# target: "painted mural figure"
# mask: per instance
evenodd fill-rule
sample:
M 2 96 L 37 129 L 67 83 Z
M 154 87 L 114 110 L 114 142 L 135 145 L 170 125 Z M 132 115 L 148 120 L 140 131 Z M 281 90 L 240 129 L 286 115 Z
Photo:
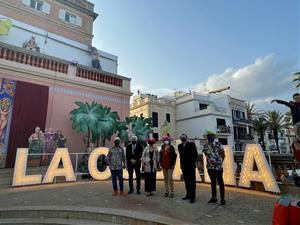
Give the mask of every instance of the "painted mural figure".
M 7 106 L 6 104 L 2 104 L 2 103 L 3 98 L 2 100 L 0 100 L 1 103 L 0 104 L 1 105 L 0 112 L 0 141 L 3 141 L 5 136 L 5 128 L 7 127 L 8 121 L 8 116 L 10 112 L 10 104 Z
M 35 130 L 35 132 L 30 136 L 28 140 L 29 142 L 29 154 L 39 154 L 43 153 L 43 151 L 45 143 L 45 139 L 44 134 L 40 129 L 40 127 L 36 127 Z M 35 164 L 33 165 L 38 165 L 39 162 L 41 158 L 41 155 L 29 155 L 28 159 L 33 160 L 35 161 L 31 163 Z
M 56 146 L 59 148 L 65 148 L 66 146 L 67 139 L 65 138 L 62 132 L 63 131 L 58 130 L 55 134 L 55 138 Z
M 44 138 L 45 140 L 44 153 L 46 153 L 42 158 L 43 163 L 47 163 L 49 160 L 49 159 L 51 160 L 53 156 L 52 154 L 54 154 L 57 147 L 55 137 L 56 137 L 56 133 L 54 132 L 53 128 L 49 128 L 49 129 L 45 131 Z M 46 154 L 50 153 L 49 154 L 49 155 Z
M 173 145 L 171 145 L 171 139 L 169 136 L 165 136 L 162 138 L 163 144 L 160 153 L 160 166 L 162 167 L 164 178 L 165 190 L 165 197 L 171 196 L 169 197 L 174 197 L 174 188 L 173 175 L 173 171 L 175 167 L 177 155 L 175 151 L 175 149 Z
M 221 205 L 225 205 L 225 190 L 223 178 L 223 163 L 225 156 L 225 152 L 222 146 L 219 142 L 215 141 L 216 134 L 212 132 L 208 131 L 207 130 L 204 136 L 207 140 L 207 143 L 204 145 L 203 152 L 205 154 L 207 162 L 207 168 L 208 172 L 211 182 L 211 188 L 212 196 L 208 203 L 217 203 L 216 188 L 216 181 L 218 181 L 221 199 Z
M 151 137 L 148 141 L 148 144 L 144 150 L 142 157 L 142 170 L 144 171 L 145 175 L 145 191 L 147 194 L 147 196 L 152 196 L 154 191 L 156 191 L 156 173 L 159 169 L 159 155 L 158 148 L 154 145 L 155 143 L 155 139 Z

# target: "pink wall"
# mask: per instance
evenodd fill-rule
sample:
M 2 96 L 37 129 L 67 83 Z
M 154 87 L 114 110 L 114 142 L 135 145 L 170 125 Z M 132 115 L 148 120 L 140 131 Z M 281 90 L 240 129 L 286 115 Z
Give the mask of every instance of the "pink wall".
M 47 122 L 46 126 L 47 128 L 51 127 L 55 129 L 59 129 L 63 131 L 64 134 L 67 139 L 67 144 L 70 152 L 85 152 L 85 147 L 83 143 L 84 134 L 79 134 L 73 131 L 69 112 L 78 107 L 75 105 L 75 101 L 90 102 L 95 101 L 105 106 L 108 106 L 112 108 L 112 111 L 117 111 L 123 120 L 126 116 L 129 116 L 129 97 L 111 93 L 104 91 L 95 91 L 88 88 L 78 88 L 70 86 L 65 85 L 63 86 L 61 85 L 50 88 L 49 94 L 49 98 L 47 118 Z M 127 104 L 121 104 L 121 100 L 128 102 Z M 79 96 L 83 94 L 88 94 L 93 96 Z M 108 99 L 98 99 L 103 97 Z
M 121 120 L 130 115 L 129 114 L 130 107 L 129 104 L 129 96 L 124 94 L 120 94 L 108 91 L 101 90 L 84 86 L 80 87 L 66 82 L 57 82 L 48 79 L 38 80 L 17 75 L 4 73 L 0 72 L 0 77 L 32 83 L 49 86 L 49 96 L 46 129 L 51 127 L 57 130 L 61 130 L 67 139 L 67 145 L 70 152 L 85 152 L 85 147 L 83 141 L 83 134 L 79 134 L 73 131 L 70 119 L 70 111 L 77 107 L 74 103 L 75 101 L 90 102 L 95 101 L 104 105 L 112 108 L 112 111 L 116 111 L 119 113 Z M 107 142 L 107 146 L 111 145 Z

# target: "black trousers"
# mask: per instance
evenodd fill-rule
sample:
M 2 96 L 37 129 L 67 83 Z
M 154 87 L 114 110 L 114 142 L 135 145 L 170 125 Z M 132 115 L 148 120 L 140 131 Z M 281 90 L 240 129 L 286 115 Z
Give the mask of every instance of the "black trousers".
M 136 179 L 136 188 L 138 192 L 140 189 L 141 180 L 140 169 L 141 165 L 140 163 L 136 163 L 138 164 L 128 166 L 129 182 L 129 187 L 131 191 L 135 190 L 133 188 L 133 174 L 135 171 Z
M 145 172 L 145 192 L 149 192 L 156 191 L 156 172 Z
M 216 185 L 216 181 L 218 181 L 218 183 L 220 191 L 220 195 L 221 199 L 225 199 L 225 191 L 223 177 L 223 170 L 216 170 L 208 169 L 208 173 L 211 181 L 211 186 L 212 198 L 216 198 L 217 196 Z
M 195 192 L 196 190 L 196 181 L 195 168 L 190 168 L 188 169 L 182 169 L 185 184 L 186 192 L 186 197 L 190 198 L 190 199 L 194 200 L 196 196 Z

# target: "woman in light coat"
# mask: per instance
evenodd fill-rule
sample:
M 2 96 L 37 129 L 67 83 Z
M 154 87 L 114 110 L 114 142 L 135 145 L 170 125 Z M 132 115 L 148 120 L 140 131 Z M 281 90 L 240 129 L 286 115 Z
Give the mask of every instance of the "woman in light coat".
M 148 140 L 148 144 L 146 148 L 144 149 L 141 161 L 142 161 L 142 169 L 145 175 L 145 191 L 147 194 L 147 196 L 152 196 L 154 191 L 156 190 L 156 171 L 159 170 L 159 155 L 158 148 L 154 145 L 155 143 L 155 139 L 151 138 Z

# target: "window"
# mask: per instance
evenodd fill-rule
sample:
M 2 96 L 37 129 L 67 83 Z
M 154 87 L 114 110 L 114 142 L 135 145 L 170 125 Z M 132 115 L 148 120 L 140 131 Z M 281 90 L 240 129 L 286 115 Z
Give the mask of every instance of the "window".
M 228 145 L 228 141 L 227 138 L 219 138 L 218 141 L 223 145 Z
M 204 110 L 208 108 L 208 105 L 207 104 L 199 103 L 199 110 Z
M 38 0 L 31 0 L 30 3 L 30 7 L 36 10 L 41 11 L 42 11 L 43 7 L 43 2 L 42 2 Z
M 47 13 L 45 14 L 50 14 L 51 5 L 43 1 L 39 0 L 22 0 L 22 3 L 27 6 L 31 8 L 40 12 Z
M 153 138 L 157 141 L 158 141 L 158 137 L 159 137 L 158 133 L 153 133 Z
M 152 119 L 153 127 L 158 127 L 158 113 L 156 112 L 152 112 Z
M 226 122 L 225 119 L 221 119 L 217 118 L 216 121 L 217 119 L 217 126 L 226 126 Z
M 82 26 L 82 18 L 78 16 L 64 10 L 65 9 L 60 9 L 59 12 L 59 17 L 60 19 L 65 21 L 71 24 L 79 26 Z
M 76 24 L 76 16 L 71 14 L 67 12 L 65 14 L 65 21 L 71 23 L 72 24 Z
M 169 124 L 170 122 L 170 114 L 168 113 L 166 113 L 166 120 Z

